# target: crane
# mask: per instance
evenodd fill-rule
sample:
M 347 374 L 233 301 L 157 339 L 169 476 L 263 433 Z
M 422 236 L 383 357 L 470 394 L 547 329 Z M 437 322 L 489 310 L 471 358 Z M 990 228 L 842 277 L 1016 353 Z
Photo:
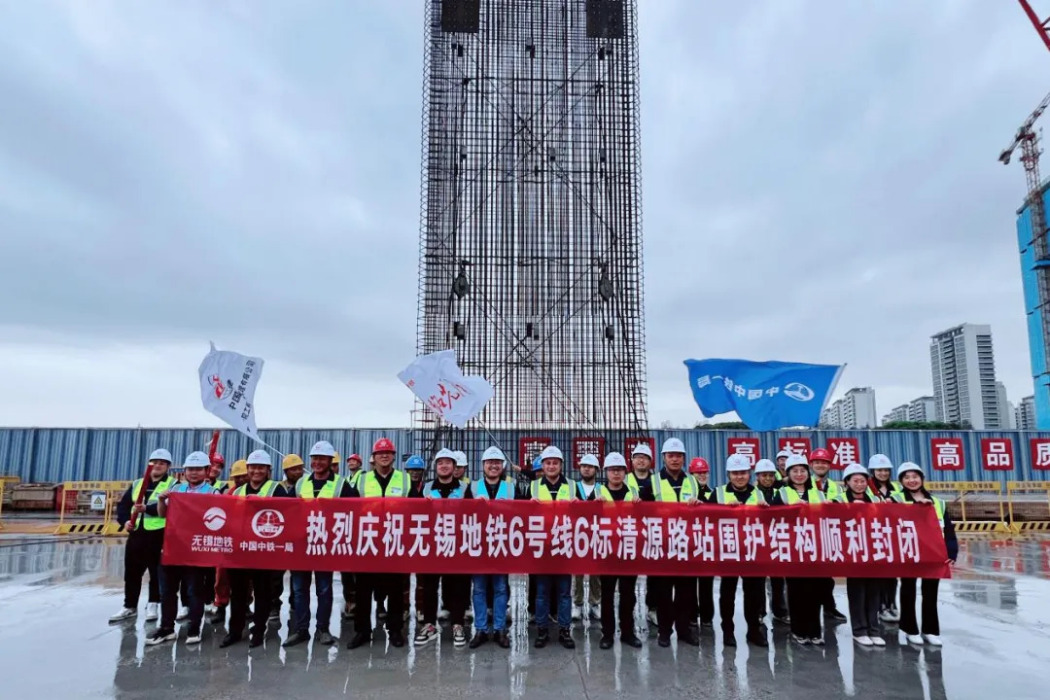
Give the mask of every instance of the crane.
M 1049 51 L 1050 49 L 1050 17 L 1046 20 L 1040 20 L 1038 15 L 1036 14 L 1028 0 L 1019 0 L 1021 6 Z
M 1038 134 L 1033 128 L 1035 123 L 1050 104 L 1050 94 L 1048 94 L 1039 105 L 1018 129 L 1012 143 L 1000 153 L 999 160 L 1005 164 L 1009 164 L 1015 151 L 1020 147 L 1022 164 L 1025 170 L 1028 189 L 1028 201 L 1031 213 L 1033 239 L 1037 246 L 1038 259 L 1048 258 L 1046 235 L 1046 220 L 1043 202 L 1039 161 L 1041 153 Z

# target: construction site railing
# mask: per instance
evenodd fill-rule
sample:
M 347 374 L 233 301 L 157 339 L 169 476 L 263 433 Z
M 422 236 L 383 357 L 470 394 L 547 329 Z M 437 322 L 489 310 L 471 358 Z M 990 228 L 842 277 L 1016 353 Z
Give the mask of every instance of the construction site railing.
M 927 490 L 940 494 L 947 493 L 959 494 L 948 504 L 959 503 L 961 513 L 959 520 L 954 524 L 957 532 L 1010 532 L 1010 527 L 1006 519 L 1002 483 L 994 481 L 977 481 L 937 482 L 930 481 L 925 484 Z M 967 511 L 967 497 L 974 494 L 985 494 L 997 496 L 999 519 L 995 520 L 984 519 L 978 520 L 971 520 Z
M 120 535 L 121 531 L 115 519 L 115 511 L 118 502 L 130 485 L 131 481 L 72 481 L 62 483 L 62 495 L 59 509 L 60 519 L 54 534 L 85 534 Z M 95 519 L 67 521 L 67 515 L 70 511 L 75 514 L 100 514 L 101 522 Z M 86 508 L 80 501 L 80 494 L 85 492 L 89 494 Z
M 1010 528 L 1015 532 L 1030 531 L 1050 531 L 1050 481 L 1019 481 L 1017 482 L 1007 482 L 1006 489 L 1008 504 Z M 1046 498 L 1047 511 L 1045 516 L 1035 519 L 1030 519 L 1026 516 L 1022 519 L 1018 519 L 1015 509 L 1014 497 L 1015 493 L 1043 493 Z

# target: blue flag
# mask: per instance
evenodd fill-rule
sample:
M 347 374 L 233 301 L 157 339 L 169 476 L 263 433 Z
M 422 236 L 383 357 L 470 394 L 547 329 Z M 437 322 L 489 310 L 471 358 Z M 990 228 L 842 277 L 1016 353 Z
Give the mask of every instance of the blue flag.
M 845 365 L 820 365 L 772 361 L 762 362 L 734 359 L 709 359 L 705 360 L 686 360 L 693 397 L 705 418 L 734 411 L 750 429 L 759 431 L 798 426 L 815 427 Z

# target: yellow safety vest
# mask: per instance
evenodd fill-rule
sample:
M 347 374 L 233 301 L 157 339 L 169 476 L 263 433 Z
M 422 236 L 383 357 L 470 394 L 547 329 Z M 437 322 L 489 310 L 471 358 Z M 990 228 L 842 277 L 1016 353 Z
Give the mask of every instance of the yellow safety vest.
M 659 473 L 653 475 L 652 480 L 653 491 L 656 501 L 663 502 L 685 502 L 699 497 L 699 484 L 692 475 L 684 474 L 680 490 L 677 494 L 674 489 L 669 486 L 664 487 Z
M 216 480 L 216 482 L 212 485 L 214 490 L 218 493 L 222 493 L 227 486 L 227 482 L 220 480 Z
M 785 486 L 780 489 L 781 500 L 788 505 L 792 505 L 802 503 L 813 504 L 824 503 L 828 501 L 825 494 L 815 487 L 810 487 L 807 491 L 804 499 L 793 486 Z
M 144 512 L 137 516 L 135 530 L 142 529 L 148 531 L 153 531 L 165 528 L 167 518 L 155 515 L 149 515 Z M 159 495 L 170 489 L 177 482 L 170 475 L 166 475 L 164 479 L 159 482 L 146 501 L 145 506 L 159 503 Z M 132 498 L 133 503 L 137 503 L 143 487 L 143 481 L 140 477 L 133 483 Z
M 392 473 L 385 494 L 374 472 L 369 470 L 360 479 L 357 486 L 360 496 L 368 498 L 386 497 L 391 498 L 408 496 L 410 481 L 407 475 L 404 471 L 396 469 Z
M 570 501 L 575 491 L 575 484 L 572 480 L 568 480 L 559 486 L 556 499 L 552 499 L 549 488 L 546 483 L 540 484 L 547 481 L 544 477 L 531 482 L 530 487 L 530 493 L 531 497 L 542 502 L 548 502 L 553 500 L 564 501 Z
M 246 491 L 250 484 L 250 482 L 243 485 L 235 489 L 232 494 L 233 496 L 244 497 L 271 497 L 279 483 L 272 480 L 267 480 L 260 488 L 257 494 L 247 494 Z
M 609 502 L 614 502 L 610 489 L 604 485 L 599 485 L 600 491 L 598 500 Z M 637 490 L 625 485 L 627 493 L 623 501 L 626 502 L 630 502 L 637 501 L 639 498 Z
M 714 492 L 716 502 L 720 504 L 726 504 L 739 503 L 739 500 L 734 496 L 730 497 L 728 486 L 724 485 L 717 488 Z M 747 499 L 741 505 L 752 506 L 762 505 L 766 503 L 764 495 L 759 488 L 755 487 Z
M 825 477 L 826 491 L 822 491 L 826 497 L 827 501 L 834 502 L 843 502 L 845 498 L 844 488 L 836 481 L 834 481 L 828 477 Z
M 930 496 L 933 503 L 940 527 L 943 532 L 946 506 L 945 502 L 937 496 Z M 914 501 L 908 500 L 903 492 L 893 494 L 891 498 L 896 502 L 910 505 L 914 504 Z
M 625 481 L 627 487 L 636 493 L 640 490 L 640 485 L 638 480 L 633 471 L 629 471 Z M 650 473 L 650 484 L 655 476 L 655 473 Z
M 342 482 L 342 478 L 334 475 L 328 479 L 319 492 L 315 492 L 312 479 L 305 476 L 299 479 L 295 487 L 295 492 L 297 497 L 308 499 L 323 498 L 335 498 L 341 490 Z

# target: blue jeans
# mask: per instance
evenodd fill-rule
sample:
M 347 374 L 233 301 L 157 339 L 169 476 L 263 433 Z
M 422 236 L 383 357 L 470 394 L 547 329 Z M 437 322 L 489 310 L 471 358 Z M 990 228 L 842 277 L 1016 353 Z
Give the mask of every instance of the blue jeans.
M 538 575 L 537 580 L 536 609 L 536 623 L 537 629 L 546 629 L 549 624 L 549 616 L 551 604 L 551 595 L 556 595 L 558 625 L 563 629 L 567 630 L 571 628 L 572 618 L 572 600 L 571 591 L 572 577 L 568 575 Z
M 507 578 L 503 575 L 473 575 L 473 595 L 474 625 L 477 632 L 488 632 L 490 627 L 489 609 L 487 602 L 487 591 L 490 581 L 493 589 L 493 602 L 491 628 L 494 632 L 505 631 L 508 602 L 508 595 Z
M 310 594 L 311 576 L 314 577 L 318 602 L 316 632 L 329 631 L 333 600 L 332 586 L 333 572 L 319 572 L 292 572 L 292 589 L 295 611 L 295 631 L 308 632 L 310 615 Z

